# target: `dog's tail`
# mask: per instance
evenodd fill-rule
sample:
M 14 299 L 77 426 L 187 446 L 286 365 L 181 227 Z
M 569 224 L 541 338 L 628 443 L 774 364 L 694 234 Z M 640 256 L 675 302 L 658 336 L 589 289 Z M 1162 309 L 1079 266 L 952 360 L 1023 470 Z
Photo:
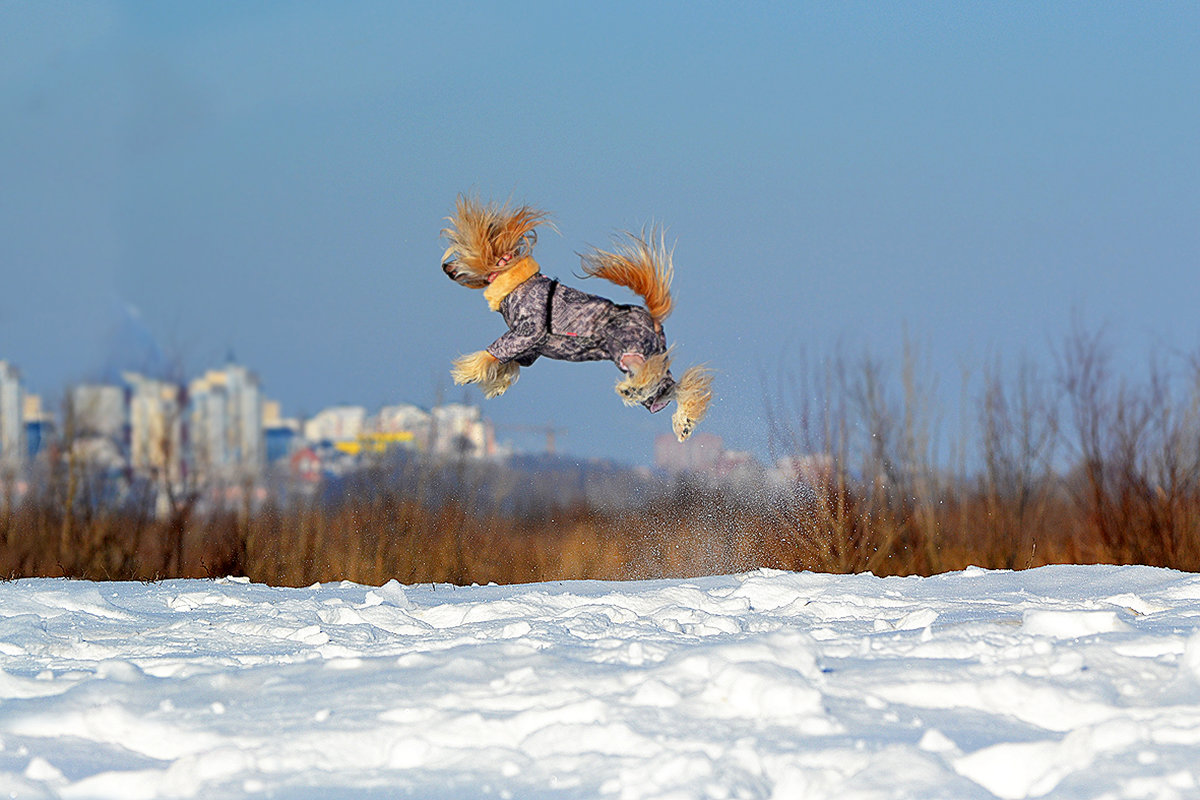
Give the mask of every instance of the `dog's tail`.
M 662 230 L 651 229 L 648 236 L 644 229 L 640 235 L 627 232 L 615 245 L 612 252 L 595 249 L 582 256 L 584 270 L 587 275 L 602 278 L 627 288 L 641 296 L 648 311 L 659 326 L 674 308 L 669 286 L 673 277 L 672 250 L 667 248 Z

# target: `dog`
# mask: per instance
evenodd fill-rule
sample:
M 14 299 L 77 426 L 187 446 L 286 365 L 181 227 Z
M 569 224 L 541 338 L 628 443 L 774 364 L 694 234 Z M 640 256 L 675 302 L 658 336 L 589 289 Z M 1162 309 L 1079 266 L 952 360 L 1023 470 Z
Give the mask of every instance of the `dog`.
M 593 250 L 581 256 L 584 276 L 602 278 L 633 291 L 643 299 L 643 305 L 625 305 L 563 285 L 542 274 L 532 255 L 540 225 L 551 225 L 548 214 L 533 207 L 483 202 L 461 194 L 442 234 L 448 245 L 441 260 L 444 273 L 465 288 L 482 289 L 490 310 L 501 312 L 509 329 L 486 349 L 456 358 L 451 373 L 456 385 L 478 383 L 487 399 L 502 395 L 518 380 L 520 368 L 531 366 L 539 356 L 570 361 L 613 360 L 622 374 L 615 391 L 628 406 L 641 405 L 654 414 L 675 401 L 672 427 L 679 442 L 685 441 L 705 415 L 712 398 L 712 371 L 702 365 L 690 367 L 677 382 L 670 371 L 672 351 L 667 345 L 662 323 L 675 306 L 669 289 L 673 275 L 672 251 L 667 249 L 662 231 L 623 234 L 611 251 Z

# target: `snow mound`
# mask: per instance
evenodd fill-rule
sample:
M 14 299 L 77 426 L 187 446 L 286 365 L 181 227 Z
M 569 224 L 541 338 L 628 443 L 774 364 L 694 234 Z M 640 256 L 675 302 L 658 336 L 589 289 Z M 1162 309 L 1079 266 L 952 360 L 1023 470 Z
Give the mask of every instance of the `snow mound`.
M 1197 797 L 1200 785 L 1200 577 L 1153 568 L 1090 566 L 1008 572 L 968 571 L 922 579 L 759 572 L 694 580 L 627 583 L 579 582 L 500 587 L 318 585 L 302 589 L 271 588 L 238 580 L 100 584 L 53 579 L 0 583 L 0 796 L 16 798 L 371 797 L 855 798 Z

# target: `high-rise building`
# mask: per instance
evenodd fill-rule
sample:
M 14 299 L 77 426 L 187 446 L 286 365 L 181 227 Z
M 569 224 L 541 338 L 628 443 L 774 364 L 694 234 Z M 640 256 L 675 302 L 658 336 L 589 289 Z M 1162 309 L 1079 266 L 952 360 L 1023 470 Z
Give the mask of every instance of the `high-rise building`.
M 242 366 L 229 363 L 224 369 L 209 371 L 202 377 L 192 381 L 189 387 L 191 454 L 196 477 L 201 482 L 240 482 L 260 476 L 264 464 L 265 448 L 263 425 L 263 398 L 257 376 Z
M 654 451 L 656 467 L 673 475 L 688 473 L 724 483 L 761 484 L 764 477 L 764 469 L 749 452 L 725 450 L 722 438 L 707 432 L 699 432 L 683 443 L 679 443 L 673 435 L 661 434 L 656 437 Z
M 179 484 L 185 476 L 184 448 L 186 443 L 183 421 L 184 388 L 174 383 L 158 380 L 135 373 L 124 373 L 123 377 L 129 387 L 129 465 L 137 472 L 155 477 L 161 483 Z
M 669 434 L 661 434 L 656 437 L 654 447 L 654 460 L 655 466 L 672 474 L 684 472 L 713 472 L 717 470 L 724 452 L 723 439 L 709 432 L 701 431 L 694 435 L 685 443 L 678 442 L 676 438 Z
M 82 384 L 69 389 L 69 414 L 71 418 L 65 422 L 73 437 L 105 437 L 117 442 L 123 442 L 126 422 L 125 390 L 120 386 L 97 384 Z
M 478 407 L 452 403 L 433 408 L 431 414 L 431 449 L 435 454 L 482 457 L 488 453 L 488 443 L 487 426 L 481 417 L 481 412 Z
M 282 415 L 282 411 L 281 402 L 274 400 L 269 400 L 264 398 L 262 402 L 262 424 L 266 427 L 271 427 L 285 424 Z
M 272 464 L 289 458 L 303 440 L 301 434 L 301 423 L 297 418 L 283 418 L 281 404 L 277 401 L 264 399 L 262 421 L 265 443 L 265 463 Z
M 49 443 L 55 430 L 53 414 L 43 407 L 41 396 L 36 394 L 25 394 L 23 405 L 24 427 L 27 458 L 31 461 L 37 457 Z
M 17 471 L 22 467 L 25 455 L 23 418 L 22 413 L 23 393 L 18 370 L 6 361 L 0 361 L 0 473 Z

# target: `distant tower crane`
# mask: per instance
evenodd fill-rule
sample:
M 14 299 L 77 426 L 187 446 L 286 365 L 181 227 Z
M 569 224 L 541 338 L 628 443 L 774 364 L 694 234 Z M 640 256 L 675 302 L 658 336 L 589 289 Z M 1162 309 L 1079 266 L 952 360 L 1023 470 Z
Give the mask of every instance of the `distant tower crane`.
M 558 435 L 564 435 L 568 432 L 566 428 L 549 424 L 540 425 L 526 424 L 495 423 L 495 427 L 519 432 L 540 433 L 545 436 L 545 454 L 550 455 L 556 455 L 556 440 Z

